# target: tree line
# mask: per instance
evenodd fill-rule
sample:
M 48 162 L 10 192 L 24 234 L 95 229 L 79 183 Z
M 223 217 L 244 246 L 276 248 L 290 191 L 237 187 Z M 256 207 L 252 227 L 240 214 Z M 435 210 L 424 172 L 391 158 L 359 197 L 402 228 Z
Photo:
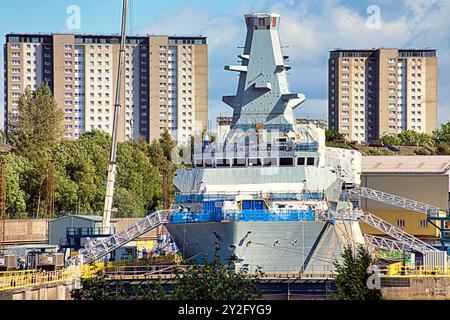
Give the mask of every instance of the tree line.
M 64 112 L 57 104 L 48 85 L 44 84 L 34 91 L 27 90 L 19 99 L 17 114 L 10 117 L 7 126 L 7 142 L 15 148 L 12 152 L 2 156 L 6 169 L 6 214 L 8 218 L 44 218 L 48 216 L 48 206 L 54 206 L 55 217 L 71 214 L 101 215 L 103 211 L 111 138 L 110 134 L 97 130 L 84 133 L 77 139 L 65 139 Z M 176 168 L 171 161 L 171 152 L 175 145 L 169 132 L 165 131 L 160 140 L 155 140 L 149 144 L 143 139 L 118 143 L 117 170 L 113 208 L 115 217 L 140 217 L 151 211 L 163 208 L 175 194 L 171 181 Z
M 394 135 L 382 135 L 380 139 L 383 143 L 396 147 L 401 146 L 412 146 L 421 147 L 414 152 L 419 155 L 450 155 L 450 121 L 442 123 L 440 127 L 434 130 L 431 134 L 425 133 L 421 133 L 411 130 L 406 130 Z M 336 146 L 343 145 L 344 148 L 344 139 L 342 134 L 336 131 L 326 130 L 326 142 L 331 146 Z M 390 153 L 394 154 L 396 153 L 392 152 Z

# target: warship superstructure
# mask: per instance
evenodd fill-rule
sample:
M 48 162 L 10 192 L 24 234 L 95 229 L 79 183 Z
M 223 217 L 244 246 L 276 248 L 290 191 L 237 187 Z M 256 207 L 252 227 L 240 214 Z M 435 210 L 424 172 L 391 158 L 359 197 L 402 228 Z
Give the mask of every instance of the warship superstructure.
M 333 261 L 340 258 L 343 247 L 348 244 L 364 242 L 358 223 L 353 221 L 334 221 L 328 217 L 330 210 L 344 210 L 351 205 L 339 199 L 340 192 L 345 188 L 360 184 L 361 156 L 357 151 L 325 147 L 325 131 L 312 122 L 295 123 L 294 110 L 306 99 L 302 93 L 291 93 L 287 76 L 291 68 L 287 65 L 288 57 L 283 55 L 278 30 L 281 18 L 279 14 L 253 13 L 245 16 L 247 34 L 244 52 L 240 55 L 241 65 L 224 67 L 228 70 L 239 73 L 239 81 L 236 95 L 223 97 L 223 102 L 233 108 L 233 116 L 229 131 L 225 138 L 210 143 L 208 138 L 194 147 L 193 168 L 188 170 L 178 170 L 173 181 L 177 191 L 176 212 L 171 215 L 167 228 L 184 258 L 212 259 L 217 253 L 223 263 L 235 262 L 236 266 L 248 265 L 250 271 L 260 267 L 264 273 L 318 273 L 331 271 Z

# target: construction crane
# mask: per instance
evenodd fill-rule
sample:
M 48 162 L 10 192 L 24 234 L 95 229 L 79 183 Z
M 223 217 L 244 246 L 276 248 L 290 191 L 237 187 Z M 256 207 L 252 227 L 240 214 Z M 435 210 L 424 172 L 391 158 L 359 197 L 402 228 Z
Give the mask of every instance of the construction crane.
M 121 85 L 122 83 L 125 55 L 126 29 L 127 17 L 128 0 L 123 0 L 121 35 L 117 80 L 114 109 L 114 116 L 112 134 L 112 138 L 110 155 L 110 159 L 108 165 L 108 173 L 104 206 L 103 218 L 103 222 L 102 226 L 105 233 L 110 234 L 110 223 L 113 201 L 114 189 L 117 166 L 116 168 L 118 122 L 121 106 Z

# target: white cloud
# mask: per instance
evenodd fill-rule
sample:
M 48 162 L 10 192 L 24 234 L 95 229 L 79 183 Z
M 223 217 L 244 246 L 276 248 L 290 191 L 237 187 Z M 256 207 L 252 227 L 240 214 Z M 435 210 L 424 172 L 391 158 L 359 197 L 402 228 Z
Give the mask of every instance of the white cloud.
M 438 106 L 439 121 L 450 120 L 450 0 L 406 0 L 396 3 L 395 7 L 380 0 L 381 18 L 381 29 L 369 30 L 366 23 L 369 16 L 366 12 L 366 8 L 352 4 L 344 4 L 343 0 L 328 0 L 324 1 L 310 0 L 297 1 L 289 0 L 273 2 L 264 0 L 242 1 L 233 11 L 214 16 L 205 6 L 185 6 L 177 13 L 161 13 L 156 21 L 144 29 L 139 33 L 150 33 L 203 34 L 208 36 L 209 50 L 210 78 L 210 112 L 215 113 L 218 108 L 231 115 L 232 110 L 221 103 L 221 95 L 231 94 L 235 92 L 238 78 L 222 69 L 225 64 L 234 64 L 237 60 L 236 55 L 242 51 L 236 47 L 244 45 L 246 30 L 243 17 L 245 13 L 266 11 L 279 12 L 282 16 L 280 35 L 282 44 L 290 47 L 284 50 L 291 58 L 290 82 L 292 91 L 305 93 L 308 101 L 297 109 L 302 115 L 320 118 L 327 118 L 327 71 L 329 50 L 340 47 L 348 48 L 396 47 L 403 48 L 416 47 L 420 48 L 429 47 L 437 48 L 439 61 Z

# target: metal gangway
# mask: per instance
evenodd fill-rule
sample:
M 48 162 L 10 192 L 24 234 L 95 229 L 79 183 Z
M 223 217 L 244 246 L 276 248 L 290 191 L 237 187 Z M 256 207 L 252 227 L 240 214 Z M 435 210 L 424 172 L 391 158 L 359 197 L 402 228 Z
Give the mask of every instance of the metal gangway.
M 77 255 L 70 258 L 68 260 L 69 265 L 79 265 L 88 264 L 104 257 L 113 251 L 144 234 L 168 222 L 170 215 L 174 210 L 164 210 L 155 212 L 139 220 L 135 223 L 130 225 L 117 233 L 102 239 L 92 240 L 88 241 L 84 249 L 81 249 Z
M 438 207 L 428 204 L 406 198 L 399 196 L 376 190 L 364 187 L 356 187 L 358 188 L 348 189 L 342 192 L 343 198 L 349 199 L 353 196 L 358 196 L 402 208 L 422 213 L 433 216 L 437 216 L 443 211 Z
M 395 226 L 373 214 L 369 212 L 365 212 L 356 210 L 344 210 L 335 212 L 330 215 L 330 220 L 351 220 L 359 222 L 364 222 L 394 239 L 394 240 L 391 240 L 391 245 L 395 241 L 397 246 L 404 246 L 405 248 L 422 253 L 433 251 L 440 251 L 429 244 L 415 237 Z
M 414 250 L 423 253 L 426 251 L 439 251 L 438 249 L 392 225 L 384 220 L 375 215 L 365 211 L 362 216 L 361 221 L 366 223 L 378 230 L 383 232 L 391 237 L 391 239 L 387 238 L 366 235 L 366 240 L 368 240 L 372 246 L 377 246 L 382 249 L 386 248 L 391 249 L 401 248 L 409 251 Z M 448 214 L 436 206 L 380 191 L 364 187 L 356 187 L 358 188 L 348 189 L 341 193 L 344 199 L 350 199 L 354 196 L 362 197 L 383 203 L 413 211 L 425 214 L 430 218 L 436 218 Z
M 405 243 L 397 241 L 391 238 L 383 237 L 369 234 L 365 234 L 364 237 L 366 245 L 371 248 L 377 248 L 388 251 L 394 250 L 396 251 L 403 252 L 411 249 Z

